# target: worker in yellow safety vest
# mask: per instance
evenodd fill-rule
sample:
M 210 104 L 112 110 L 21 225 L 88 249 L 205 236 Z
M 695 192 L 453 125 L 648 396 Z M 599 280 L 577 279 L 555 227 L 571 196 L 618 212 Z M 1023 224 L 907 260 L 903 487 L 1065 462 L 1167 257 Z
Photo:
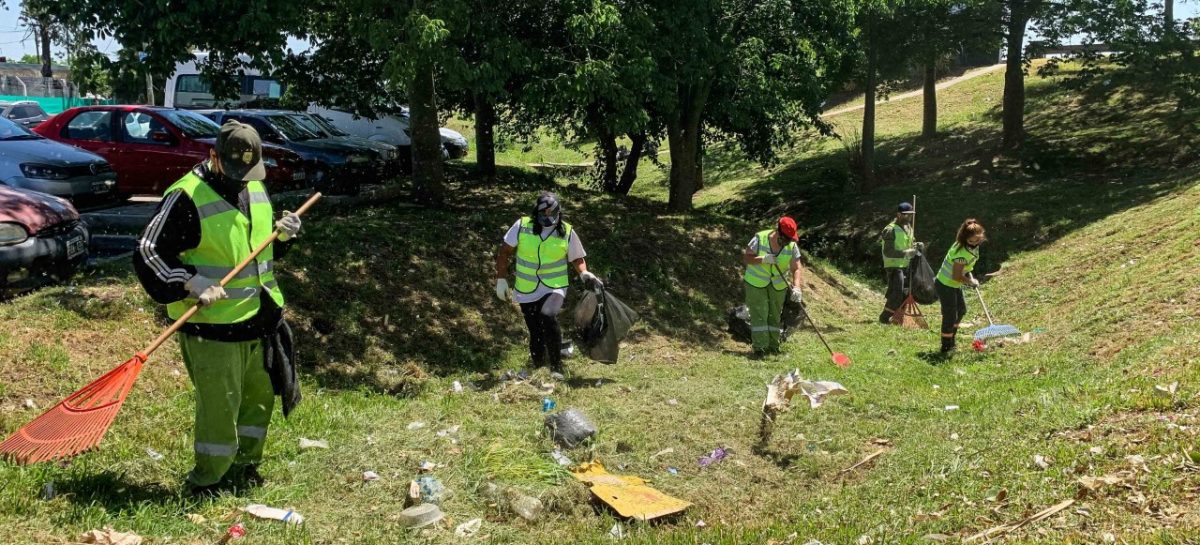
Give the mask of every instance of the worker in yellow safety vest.
M 979 247 L 986 240 L 984 226 L 975 219 L 971 218 L 964 221 L 957 232 L 955 241 L 947 253 L 938 272 L 936 287 L 940 302 L 942 315 L 941 332 L 941 353 L 948 354 L 955 349 L 956 337 L 960 323 L 967 310 L 962 288 L 967 287 L 978 287 L 979 281 L 971 274 L 979 259 Z
M 553 193 L 541 193 L 531 214 L 520 218 L 509 228 L 497 253 L 495 275 L 495 294 L 502 301 L 515 300 L 520 306 L 529 334 L 529 353 L 534 367 L 548 364 L 552 373 L 561 374 L 565 372 L 562 363 L 562 334 L 557 319 L 563 307 L 569 283 L 569 269 L 573 266 L 586 286 L 595 290 L 603 286 L 599 278 L 588 270 L 583 247 L 578 234 L 571 224 L 563 220 L 559 201 Z M 514 252 L 516 257 L 514 282 L 511 292 L 507 280 L 508 267 Z
M 780 351 L 781 321 L 784 298 L 788 297 L 794 303 L 801 303 L 802 268 L 797 243 L 797 226 L 793 219 L 785 216 L 778 221 L 777 228 L 757 232 L 744 249 L 742 259 L 746 267 L 744 275 L 746 305 L 750 312 L 752 348 L 756 357 Z
M 911 260 L 924 248 L 924 244 L 913 241 L 912 221 L 915 211 L 911 203 L 903 202 L 898 205 L 895 219 L 883 229 L 880 239 L 881 251 L 887 286 L 884 308 L 878 319 L 880 323 L 889 323 L 895 312 L 899 309 L 907 294 L 908 271 Z

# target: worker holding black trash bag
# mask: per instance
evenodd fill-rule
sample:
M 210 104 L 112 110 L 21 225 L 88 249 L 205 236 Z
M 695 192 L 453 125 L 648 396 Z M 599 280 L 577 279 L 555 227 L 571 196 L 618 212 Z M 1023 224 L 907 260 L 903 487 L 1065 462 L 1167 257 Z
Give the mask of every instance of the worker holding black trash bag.
M 603 288 L 601 280 L 587 269 L 586 255 L 579 236 L 570 223 L 563 220 L 559 201 L 553 193 L 543 192 L 538 198 L 530 215 L 519 218 L 508 230 L 497 252 L 495 278 L 495 294 L 502 301 L 512 299 L 519 304 L 529 333 L 529 351 L 533 366 L 549 365 L 551 372 L 564 373 L 561 354 L 562 334 L 557 318 L 561 311 L 566 298 L 569 281 L 569 269 L 573 266 L 586 287 L 593 289 Z M 511 292 L 507 280 L 508 266 L 515 252 L 515 277 Z

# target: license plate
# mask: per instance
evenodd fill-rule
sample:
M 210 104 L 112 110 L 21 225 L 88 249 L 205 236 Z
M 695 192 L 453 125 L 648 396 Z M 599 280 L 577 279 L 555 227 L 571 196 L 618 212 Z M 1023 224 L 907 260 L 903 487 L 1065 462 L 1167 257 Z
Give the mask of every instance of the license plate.
M 303 170 L 299 170 L 293 173 L 293 181 L 302 181 L 306 179 L 306 174 Z
M 95 193 L 107 193 L 110 189 L 110 185 L 106 182 L 92 182 L 92 191 Z
M 83 235 L 72 235 L 67 241 L 67 259 L 73 259 L 87 252 L 87 245 Z

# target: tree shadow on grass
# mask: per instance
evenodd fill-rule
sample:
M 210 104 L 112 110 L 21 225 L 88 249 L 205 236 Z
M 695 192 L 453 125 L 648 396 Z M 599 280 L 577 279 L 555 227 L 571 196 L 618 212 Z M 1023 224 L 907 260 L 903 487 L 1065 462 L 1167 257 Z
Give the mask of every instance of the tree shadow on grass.
M 312 368 L 319 383 L 324 387 L 367 388 L 391 392 L 414 392 L 409 383 L 421 381 L 423 371 L 441 374 L 495 369 L 527 342 L 524 323 L 515 304 L 498 301 L 493 292 L 495 253 L 506 230 L 518 217 L 528 214 L 540 190 L 556 190 L 563 204 L 564 218 L 576 228 L 588 254 L 589 269 L 601 276 L 610 292 L 632 307 L 642 319 L 633 334 L 644 328 L 686 343 L 711 347 L 723 341 L 724 314 L 740 300 L 742 267 L 736 256 L 755 228 L 739 220 L 715 214 L 668 215 L 663 204 L 634 197 L 615 197 L 571 186 L 559 187 L 541 175 L 514 168 L 502 168 L 495 183 L 456 182 L 448 208 L 434 209 L 382 205 L 313 210 L 303 238 L 281 264 L 279 273 L 298 339 L 301 365 Z M 579 289 L 573 289 L 559 321 L 569 338 L 572 308 Z
M 80 474 L 64 480 L 56 481 L 57 494 L 74 504 L 81 506 L 102 506 L 106 512 L 114 513 L 136 509 L 138 506 L 151 504 L 157 506 L 176 505 L 182 510 L 191 500 L 181 494 L 181 487 L 168 487 L 155 483 L 132 482 L 126 475 L 110 471 L 104 472 Z
M 1117 94 L 1101 101 L 1058 86 L 1044 85 L 1030 88 L 1027 131 L 1031 136 L 1020 159 L 998 157 L 1000 127 L 989 123 L 974 123 L 954 127 L 936 139 L 926 140 L 915 134 L 881 139 L 878 149 L 880 167 L 876 188 L 864 193 L 850 187 L 845 157 L 840 151 L 823 151 L 778 172 L 743 192 L 739 200 L 718 206 L 724 212 L 751 217 L 767 212 L 794 214 L 803 229 L 802 246 L 816 256 L 824 257 L 867 277 L 879 276 L 879 231 L 891 220 L 897 203 L 917 196 L 917 240 L 926 241 L 931 264 L 936 268 L 964 218 L 977 218 L 988 228 L 988 239 L 976 270 L 984 274 L 996 271 L 1014 254 L 1046 247 L 1073 231 L 1120 211 L 1172 194 L 1195 183 L 1192 171 L 1175 168 L 1197 156 L 1194 152 L 1181 160 L 1172 131 L 1181 126 L 1164 106 L 1135 94 Z

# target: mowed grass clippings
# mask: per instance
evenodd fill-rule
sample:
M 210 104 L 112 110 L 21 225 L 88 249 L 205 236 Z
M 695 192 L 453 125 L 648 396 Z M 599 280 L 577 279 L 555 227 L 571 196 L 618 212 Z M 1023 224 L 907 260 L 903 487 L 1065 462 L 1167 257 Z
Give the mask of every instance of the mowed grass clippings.
M 834 266 L 874 257 L 851 257 L 846 244 L 810 245 L 805 299 L 832 346 L 855 359 L 849 370 L 835 367 L 811 332 L 800 332 L 780 356 L 755 361 L 723 332 L 725 311 L 742 299 L 737 254 L 773 206 L 802 202 L 780 178 L 728 180 L 698 196 L 707 206 L 691 216 L 664 215 L 651 183 L 642 196 L 616 201 L 567 184 L 557 188 L 589 252 L 590 267 L 645 318 L 626 341 L 619 364 L 608 366 L 573 358 L 567 382 L 553 382 L 544 371 L 517 388 L 499 379 L 502 372 L 523 367 L 525 334 L 517 309 L 491 294 L 492 254 L 503 232 L 550 180 L 509 168 L 495 185 L 458 184 L 451 209 L 436 211 L 390 205 L 315 210 L 295 251 L 279 264 L 300 346 L 306 399 L 290 419 L 275 418 L 263 464 L 268 485 L 197 501 L 180 493 L 190 463 L 191 393 L 174 342 L 155 355 L 101 448 L 62 465 L 0 466 L 0 543 L 61 543 L 102 525 L 138 533 L 154 543 L 213 543 L 240 520 L 254 543 L 459 543 L 452 528 L 475 517 L 485 521 L 472 541 L 491 543 L 607 543 L 616 520 L 550 458 L 540 398 L 584 411 L 600 428 L 593 443 L 563 452 L 576 461 L 599 458 L 612 473 L 637 475 L 695 506 L 677 517 L 651 524 L 621 522 L 628 543 L 909 543 L 954 542 L 1075 498 L 1071 508 L 1010 533 L 1009 542 L 1101 543 L 1107 534 L 1126 543 L 1182 543 L 1197 536 L 1196 342 L 1196 224 L 1200 198 L 1191 168 L 1090 174 L 1088 186 L 1072 185 L 1064 170 L 1044 167 L 1046 180 L 1076 192 L 1046 206 L 1064 209 L 1057 217 L 1016 207 L 1054 194 L 1038 186 L 1040 174 L 978 199 L 984 185 L 950 183 L 956 162 L 968 165 L 976 156 L 951 152 L 899 161 L 911 172 L 846 208 L 808 206 L 800 217 L 811 233 L 877 230 L 883 204 L 938 178 L 927 240 L 943 239 L 966 201 L 993 219 L 984 256 L 1004 255 L 1002 272 L 983 288 L 997 318 L 1036 333 L 1031 343 L 980 353 L 964 348 L 949 362 L 934 357 L 937 334 L 873 324 L 882 301 L 865 266 L 848 276 Z M 87 381 L 129 357 L 166 325 L 127 269 L 117 268 L 2 304 L 0 430 L 8 433 Z M 812 411 L 800 402 L 779 420 L 765 450 L 755 451 L 765 382 L 793 367 L 807 378 L 839 381 L 852 392 Z M 397 516 L 423 461 L 447 488 L 444 524 L 418 532 L 401 528 Z M 991 111 L 1001 78 L 986 75 L 943 92 L 944 120 L 963 119 L 979 132 L 998 130 Z M 522 521 L 478 490 L 490 481 L 541 499 L 546 508 L 539 522 Z M 251 519 L 238 510 L 251 502 L 293 508 L 307 519 L 302 528 Z M 797 157 L 794 170 L 836 173 L 836 159 L 818 154 Z M 942 144 L 947 150 L 986 149 L 952 125 Z M 719 446 L 732 455 L 704 469 L 696 461 Z M 963 337 L 984 323 L 974 299 Z M 299 450 L 300 438 L 327 440 L 330 449 Z M 881 106 L 880 112 L 902 107 L 920 113 L 919 100 Z M 889 138 L 908 139 L 917 126 L 901 125 Z M 1035 109 L 1056 95 L 1032 94 Z M 381 479 L 364 484 L 362 472 L 375 471 Z M 846 471 L 882 448 L 873 461 Z M 938 308 L 922 308 L 936 323 Z

